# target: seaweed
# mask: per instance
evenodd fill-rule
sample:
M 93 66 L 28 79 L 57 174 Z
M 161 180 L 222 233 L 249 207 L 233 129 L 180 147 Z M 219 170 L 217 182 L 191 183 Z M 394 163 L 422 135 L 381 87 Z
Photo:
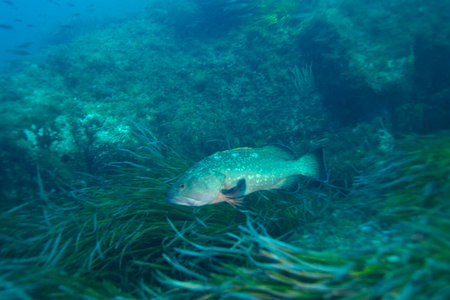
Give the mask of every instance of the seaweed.
M 355 248 L 353 252 L 341 253 L 312 251 L 271 237 L 262 226 L 256 226 L 254 220 L 248 219 L 245 226 L 240 225 L 241 235 L 230 234 L 220 240 L 229 243 L 227 247 L 212 250 L 196 244 L 196 251 L 187 252 L 179 251 L 179 255 L 201 258 L 209 261 L 208 280 L 197 280 L 183 281 L 160 275 L 161 282 L 180 289 L 203 294 L 202 299 L 224 299 L 229 297 L 241 299 L 313 299 L 334 298 L 359 299 L 376 298 L 387 299 L 397 297 L 404 299 L 414 298 L 419 299 L 445 299 L 449 294 L 448 283 L 450 279 L 448 274 L 450 263 L 449 240 L 446 233 L 449 229 L 448 195 L 450 188 L 447 183 L 449 174 L 448 132 L 423 137 L 409 137 L 398 143 L 399 150 L 383 158 L 378 157 L 377 162 L 366 174 L 360 176 L 353 191 L 349 196 L 356 200 L 367 201 L 366 206 L 375 206 L 378 214 L 375 220 L 387 228 L 386 221 L 396 235 L 396 239 L 369 254 L 361 255 Z M 226 255 L 232 256 L 233 262 L 214 259 Z M 430 184 L 440 186 L 430 193 Z

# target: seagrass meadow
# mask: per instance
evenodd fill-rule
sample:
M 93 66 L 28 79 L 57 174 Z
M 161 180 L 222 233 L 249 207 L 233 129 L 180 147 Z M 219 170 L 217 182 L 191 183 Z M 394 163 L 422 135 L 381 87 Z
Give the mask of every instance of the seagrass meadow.
M 366 227 L 367 236 L 343 236 L 340 241 L 326 243 L 326 250 L 321 250 L 298 228 L 316 226 L 325 220 L 337 218 L 326 214 L 307 219 L 305 215 L 307 207 L 304 202 L 299 203 L 293 195 L 261 194 L 251 198 L 251 213 L 242 213 L 227 205 L 214 205 L 194 210 L 165 203 L 164 197 L 168 187 L 167 181 L 187 167 L 186 162 L 170 149 L 156 141 L 150 141 L 138 152 L 133 153 L 136 163 L 122 162 L 123 166 L 111 165 L 112 170 L 100 186 L 83 189 L 64 195 L 44 195 L 34 201 L 11 207 L 3 207 L 1 234 L 1 299 L 257 299 L 448 299 L 450 292 L 447 284 L 450 280 L 449 213 L 450 140 L 448 132 L 421 137 L 406 137 L 399 141 L 395 153 L 372 158 L 375 162 L 369 170 L 357 177 L 354 187 L 347 191 L 335 193 L 336 187 L 324 184 L 314 187 L 314 196 L 320 195 L 330 201 L 335 201 L 349 210 L 357 206 L 359 211 L 371 214 L 368 222 L 353 225 Z M 319 240 L 328 240 L 353 228 L 336 219 L 337 233 L 319 229 L 313 232 Z M 345 237 L 354 246 L 349 248 L 339 245 Z
M 0 14 L 14 15 L 10 22 L 0 21 L 0 42 L 7 42 L 5 31 L 21 40 L 2 51 L 18 59 L 0 62 L 0 300 L 33 299 L 128 300 L 231 299 L 363 299 L 383 300 L 450 299 L 450 77 L 449 0 L 142 0 L 140 11 L 115 17 L 93 16 L 96 7 L 87 0 L 71 1 L 42 1 L 56 10 L 38 16 L 64 15 L 64 23 L 53 26 L 49 16 L 48 29 L 30 21 L 22 7 L 26 1 L 0 1 Z M 322 147 L 328 178 L 325 182 L 298 176 L 298 191 L 259 191 L 248 195 L 249 209 L 243 212 L 226 203 L 200 206 L 185 206 L 168 203 L 168 192 L 183 174 L 198 162 L 218 152 L 240 148 L 257 148 L 275 144 L 283 145 L 292 160 Z M 20 33 L 21 28 L 43 38 L 27 41 Z M 106 5 L 124 4 L 111 0 Z

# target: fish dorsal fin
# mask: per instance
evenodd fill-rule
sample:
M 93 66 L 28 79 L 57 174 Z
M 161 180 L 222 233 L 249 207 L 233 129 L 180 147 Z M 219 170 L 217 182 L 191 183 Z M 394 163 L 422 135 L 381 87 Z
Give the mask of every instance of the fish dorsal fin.
M 287 160 L 292 160 L 296 159 L 296 155 L 294 151 L 288 147 L 280 144 L 270 144 L 261 148 L 262 151 L 266 152 L 284 159 Z

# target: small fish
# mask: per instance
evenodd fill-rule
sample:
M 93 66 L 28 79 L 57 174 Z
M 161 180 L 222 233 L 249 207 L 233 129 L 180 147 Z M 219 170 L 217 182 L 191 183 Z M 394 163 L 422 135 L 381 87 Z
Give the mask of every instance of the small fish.
M 30 42 L 26 42 L 16 46 L 15 48 L 22 49 L 27 48 L 33 44 L 33 42 L 29 41 Z
M 28 55 L 31 54 L 27 51 L 19 49 L 6 49 L 7 52 L 13 53 L 19 55 Z
M 47 1 L 58 6 L 61 6 L 61 4 L 57 2 L 52 0 L 49 0 Z
M 261 148 L 240 148 L 216 153 L 202 160 L 192 167 L 176 181 L 167 194 L 167 202 L 175 204 L 189 206 L 200 206 L 222 202 L 226 202 L 239 209 L 248 210 L 248 202 L 244 199 L 247 195 L 260 190 L 281 190 L 293 193 L 299 189 L 298 176 L 304 176 L 319 180 L 326 181 L 327 175 L 323 154 L 323 148 L 319 148 L 297 159 L 293 150 L 281 145 L 269 145 Z
M 14 3 L 8 0 L 3 0 L 4 3 L 11 6 L 14 6 Z
M 23 62 L 23 59 L 6 59 L 8 60 L 3 60 L 4 62 L 12 64 L 18 64 Z
M 14 29 L 14 27 L 6 24 L 0 24 L 0 28 L 5 29 Z

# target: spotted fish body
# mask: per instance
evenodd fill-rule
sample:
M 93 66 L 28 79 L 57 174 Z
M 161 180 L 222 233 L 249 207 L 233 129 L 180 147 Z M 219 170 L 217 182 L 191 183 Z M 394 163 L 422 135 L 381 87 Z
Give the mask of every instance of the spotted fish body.
M 298 176 L 305 176 L 320 180 L 326 180 L 326 171 L 323 156 L 323 149 L 319 148 L 297 159 L 294 153 L 289 148 L 279 145 L 271 145 L 260 148 L 240 148 L 216 153 L 202 160 L 192 167 L 176 181 L 168 193 L 167 202 L 183 205 L 198 206 L 223 202 L 227 202 L 235 207 L 246 208 L 245 196 L 254 192 L 262 190 L 275 190 L 296 191 L 298 187 Z

